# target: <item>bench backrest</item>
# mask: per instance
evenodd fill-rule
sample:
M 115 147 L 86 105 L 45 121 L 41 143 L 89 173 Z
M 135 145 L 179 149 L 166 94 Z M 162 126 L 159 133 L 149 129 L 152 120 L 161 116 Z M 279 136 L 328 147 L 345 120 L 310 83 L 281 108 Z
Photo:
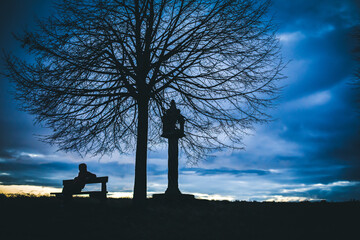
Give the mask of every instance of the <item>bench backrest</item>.
M 107 183 L 108 181 L 108 176 L 104 177 L 97 177 L 89 180 L 85 182 L 85 184 L 96 183 Z M 72 179 L 68 180 L 63 180 L 63 185 L 65 185 L 67 183 L 73 182 L 74 180 L 75 179 Z

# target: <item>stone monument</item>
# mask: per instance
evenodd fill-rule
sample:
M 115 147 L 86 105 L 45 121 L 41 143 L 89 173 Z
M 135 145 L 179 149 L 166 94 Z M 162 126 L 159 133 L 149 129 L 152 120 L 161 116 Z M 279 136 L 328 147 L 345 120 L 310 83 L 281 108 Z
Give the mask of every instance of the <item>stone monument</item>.
M 165 193 L 167 195 L 177 195 L 181 194 L 181 193 L 178 187 L 178 139 L 184 137 L 184 121 L 185 123 L 184 117 L 180 114 L 180 110 L 176 108 L 175 102 L 176 101 L 172 100 L 170 105 L 170 109 L 168 109 L 162 118 L 163 128 L 163 132 L 161 136 L 168 139 L 168 187 Z
M 175 100 L 172 100 L 170 104 L 170 108 L 166 111 L 163 117 L 162 116 L 163 131 L 161 136 L 168 139 L 168 187 L 164 194 L 154 194 L 153 198 L 179 199 L 186 198 L 194 198 L 194 195 L 183 194 L 180 192 L 178 184 L 178 144 L 179 138 L 185 137 L 184 131 L 184 127 L 185 121 L 184 117 L 180 114 L 180 110 L 176 108 Z

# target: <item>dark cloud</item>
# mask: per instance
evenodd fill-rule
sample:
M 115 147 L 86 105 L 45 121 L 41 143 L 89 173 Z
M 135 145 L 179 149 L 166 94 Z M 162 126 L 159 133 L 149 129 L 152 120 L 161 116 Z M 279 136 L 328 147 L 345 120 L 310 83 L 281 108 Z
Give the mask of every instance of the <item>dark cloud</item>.
M 288 86 L 285 92 L 285 96 L 287 100 L 290 100 L 308 95 L 309 94 L 329 89 L 344 81 L 348 81 L 349 76 L 354 70 L 355 64 L 351 56 L 352 47 L 348 43 L 350 36 L 350 30 L 334 30 L 334 32 L 327 34 L 320 38 L 307 38 L 299 43 L 294 53 L 298 57 L 293 61 L 304 61 L 304 66 L 297 72 L 289 72 L 290 76 L 295 76 L 300 73 L 300 76 L 296 82 Z
M 47 186 L 54 186 L 59 187 L 62 183 L 57 179 L 53 177 L 55 173 L 58 174 L 62 172 L 68 172 L 74 169 L 76 169 L 76 165 L 68 163 L 63 163 L 57 162 L 38 164 L 34 162 L 16 162 L 0 162 L 1 175 L 0 176 L 0 181 L 4 185 L 24 185 Z
M 285 88 L 282 105 L 291 107 L 285 107 L 275 112 L 278 122 L 271 124 L 269 132 L 285 128 L 285 130 L 279 132 L 279 137 L 287 142 L 297 143 L 300 149 L 301 155 L 293 158 L 278 156 L 273 156 L 273 162 L 285 162 L 290 172 L 294 177 L 293 182 L 314 183 L 328 183 L 336 181 L 354 181 L 359 180 L 360 174 L 359 164 L 360 158 L 360 123 L 355 108 L 356 93 L 349 85 L 356 64 L 352 55 L 354 44 L 352 33 L 354 26 L 359 23 L 359 9 L 355 1 L 290 1 L 276 0 L 273 7 L 279 12 L 277 16 L 281 23 L 280 34 L 288 34 L 295 33 L 291 41 L 283 41 L 285 55 L 294 60 L 289 65 L 287 72 L 290 84 Z M 321 94 L 329 98 L 321 102 Z M 352 191 L 350 187 L 346 190 Z
M 15 158 L 14 154 L 10 151 L 6 149 L 0 149 L 0 159 L 15 159 Z
M 204 176 L 205 175 L 216 175 L 227 174 L 239 176 L 250 174 L 261 175 L 265 175 L 270 174 L 270 171 L 260 170 L 255 169 L 239 170 L 225 168 L 215 169 L 194 168 L 184 168 L 180 170 L 180 171 L 184 173 L 189 172 L 194 172 L 198 175 Z
M 296 192 L 284 193 L 280 193 L 284 196 L 288 196 L 289 197 L 293 196 L 302 197 L 309 199 L 324 199 L 328 201 L 345 201 L 356 200 L 360 199 L 360 185 L 358 184 L 353 184 L 347 185 L 344 182 L 345 186 L 344 185 L 343 187 L 341 182 L 337 185 L 336 183 L 332 185 L 328 186 L 318 186 L 314 189 L 311 189 L 311 187 L 307 190 Z
M 321 0 L 313 1 L 309 0 L 305 1 L 301 0 L 295 0 L 291 1 L 283 0 L 273 0 L 273 7 L 276 16 L 281 25 L 280 31 L 285 32 L 300 30 L 306 33 L 317 33 L 329 25 L 334 25 L 335 27 L 342 28 L 347 27 L 359 21 L 359 5 L 356 0 L 345 0 L 341 1 L 333 0 L 332 1 L 326 0 Z
M 33 126 L 33 118 L 27 114 L 19 111 L 17 102 L 11 92 L 14 90 L 9 80 L 0 75 L 0 152 L 11 150 L 17 150 L 47 153 L 49 147 L 39 141 L 33 134 L 44 134 L 46 130 Z M 30 1 L 24 0 L 2 0 L 0 10 L 0 50 L 15 53 L 22 57 L 24 53 L 15 39 L 12 34 L 20 32 L 26 28 L 33 28 L 35 25 L 35 17 L 41 18 L 49 14 L 52 1 L 44 0 L 34 0 Z M 0 72 L 4 72 L 4 64 L 1 52 L 0 65 Z

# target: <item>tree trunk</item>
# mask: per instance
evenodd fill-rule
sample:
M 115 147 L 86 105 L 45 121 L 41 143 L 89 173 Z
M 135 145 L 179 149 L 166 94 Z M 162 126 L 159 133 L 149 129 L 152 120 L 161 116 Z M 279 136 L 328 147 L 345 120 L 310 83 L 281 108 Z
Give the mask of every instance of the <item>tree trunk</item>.
M 133 200 L 135 204 L 140 205 L 144 204 L 146 200 L 147 192 L 147 152 L 148 130 L 148 100 L 138 100 L 138 115 L 137 138 L 136 154 L 135 167 L 135 179 Z

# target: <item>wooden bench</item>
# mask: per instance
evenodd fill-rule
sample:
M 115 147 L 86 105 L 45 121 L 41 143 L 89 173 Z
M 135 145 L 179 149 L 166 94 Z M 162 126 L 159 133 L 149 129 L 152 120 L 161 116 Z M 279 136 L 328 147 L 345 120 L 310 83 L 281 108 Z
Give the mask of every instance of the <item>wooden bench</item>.
M 106 176 L 104 177 L 97 177 L 93 179 L 86 181 L 85 184 L 101 183 L 101 191 L 89 191 L 73 192 L 70 197 L 72 197 L 72 195 L 79 195 L 88 194 L 90 198 L 96 198 L 101 200 L 105 200 L 107 197 L 107 188 L 106 184 L 108 181 L 108 177 Z M 63 184 L 64 186 L 67 184 L 74 182 L 74 179 L 70 179 L 72 180 L 63 180 Z M 63 197 L 63 193 L 49 193 L 56 196 L 57 197 Z

